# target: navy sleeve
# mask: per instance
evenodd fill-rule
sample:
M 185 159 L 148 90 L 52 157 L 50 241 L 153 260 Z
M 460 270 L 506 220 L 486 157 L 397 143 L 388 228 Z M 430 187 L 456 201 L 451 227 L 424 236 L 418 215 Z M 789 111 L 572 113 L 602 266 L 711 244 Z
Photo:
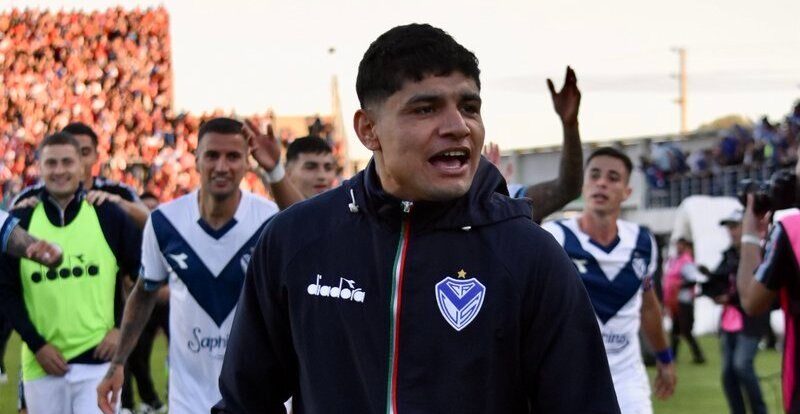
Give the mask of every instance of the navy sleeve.
M 121 273 L 134 277 L 138 274 L 141 257 L 141 252 L 142 232 L 125 213 L 120 207 L 113 203 L 107 202 L 97 207 L 98 216 L 105 238 L 115 255 Z
M 0 258 L 0 311 L 11 323 L 22 339 L 34 353 L 47 343 L 45 339 L 40 335 L 31 321 L 24 303 L 19 272 L 15 269 L 19 269 L 19 260 L 4 255 Z
M 0 243 L 3 243 L 0 247 L 0 252 L 4 253 L 7 251 L 8 241 L 15 227 L 18 225 L 19 221 L 17 218 L 9 215 L 4 211 L 0 210 Z
M 778 224 L 773 228 L 766 246 L 763 262 L 757 269 L 755 274 L 755 278 L 769 289 L 773 291 L 779 290 L 786 282 L 785 277 L 796 275 L 798 270 L 797 262 L 790 242 L 782 224 Z
M 279 258 L 280 244 L 269 241 L 277 237 L 269 231 L 272 226 L 268 226 L 256 247 L 248 269 L 226 350 L 219 383 L 222 400 L 212 409 L 212 413 L 265 413 L 270 414 L 285 413 L 284 403 L 291 395 L 297 381 L 297 362 L 291 338 L 285 293 L 278 282 L 281 267 Z
M 19 272 L 19 259 L 13 258 L 7 255 L 0 255 L 0 312 L 4 313 L 22 339 L 34 353 L 47 342 L 38 332 L 30 319 L 24 302 L 21 282 Z M 11 215 L 18 220 L 21 227 L 27 230 L 33 212 L 32 208 L 11 210 Z
M 602 340 L 592 305 L 574 266 L 564 251 L 550 235 L 545 234 L 535 240 L 537 247 L 529 257 L 528 264 L 532 276 L 525 294 L 523 305 L 523 371 L 532 413 L 588 413 L 619 414 L 619 409 Z

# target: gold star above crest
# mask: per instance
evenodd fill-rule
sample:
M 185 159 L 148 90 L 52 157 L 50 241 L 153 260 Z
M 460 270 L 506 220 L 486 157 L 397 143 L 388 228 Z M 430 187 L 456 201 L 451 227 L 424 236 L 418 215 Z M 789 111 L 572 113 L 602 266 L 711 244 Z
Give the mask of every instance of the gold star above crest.
M 457 271 L 458 278 L 463 279 L 466 277 L 466 273 L 462 268 L 458 273 Z

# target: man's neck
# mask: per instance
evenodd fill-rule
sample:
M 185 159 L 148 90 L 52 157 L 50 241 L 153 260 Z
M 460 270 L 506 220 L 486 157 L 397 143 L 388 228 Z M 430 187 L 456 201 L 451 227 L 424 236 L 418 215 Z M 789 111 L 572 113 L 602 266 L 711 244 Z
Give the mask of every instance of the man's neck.
M 75 195 L 71 194 L 72 195 L 62 197 L 58 197 L 51 195 L 52 200 L 55 201 L 61 210 L 65 210 L 71 201 L 74 199 Z
M 599 214 L 595 212 L 584 211 L 578 220 L 579 225 L 582 231 L 587 234 L 590 238 L 604 246 L 610 245 L 617 238 L 618 232 L 617 222 L 618 214 Z
M 228 223 L 232 219 L 235 214 L 242 196 L 241 190 L 226 198 L 216 198 L 206 193 L 201 189 L 198 193 L 200 214 L 202 219 L 211 227 L 216 230 Z
M 94 177 L 90 175 L 89 177 L 83 180 L 83 188 L 87 191 L 91 190 L 93 188 L 94 178 Z

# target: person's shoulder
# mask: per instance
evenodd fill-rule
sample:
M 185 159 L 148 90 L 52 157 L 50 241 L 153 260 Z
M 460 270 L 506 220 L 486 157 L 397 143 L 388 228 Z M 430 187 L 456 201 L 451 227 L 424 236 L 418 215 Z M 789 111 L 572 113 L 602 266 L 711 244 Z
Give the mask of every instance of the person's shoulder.
M 335 188 L 295 204 L 271 217 L 266 226 L 265 233 L 278 234 L 282 237 L 293 238 L 297 236 L 307 239 L 310 234 L 325 234 L 347 221 L 346 214 L 352 214 L 348 208 L 349 196 L 343 186 Z
M 246 207 L 249 215 L 256 221 L 262 222 L 267 220 L 279 211 L 279 208 L 276 203 L 262 196 L 243 190 L 242 193 L 242 198 L 241 202 L 246 203 Z
M 123 183 L 100 176 L 94 178 L 93 185 L 95 189 L 113 194 L 118 195 L 127 201 L 138 201 L 138 194 L 134 188 L 127 184 Z
M 520 217 L 497 224 L 493 230 L 495 236 L 493 242 L 503 254 L 511 254 L 515 261 L 520 259 L 520 254 L 535 261 L 545 260 L 547 255 L 556 252 L 564 252 L 554 232 L 558 225 L 551 222 L 546 223 L 542 227 L 528 218 Z
M 158 206 L 151 214 L 157 212 L 165 216 L 178 215 L 185 215 L 190 214 L 190 212 L 198 211 L 198 194 L 196 190 L 183 195 L 158 205 Z
M 10 206 L 16 205 L 20 201 L 32 197 L 38 197 L 44 189 L 44 185 L 41 181 L 39 183 L 25 187 L 11 200 Z
M 97 214 L 98 218 L 102 224 L 117 223 L 127 222 L 132 220 L 122 208 L 117 204 L 113 202 L 105 202 L 99 205 L 93 205 L 87 202 L 87 204 L 93 207 Z

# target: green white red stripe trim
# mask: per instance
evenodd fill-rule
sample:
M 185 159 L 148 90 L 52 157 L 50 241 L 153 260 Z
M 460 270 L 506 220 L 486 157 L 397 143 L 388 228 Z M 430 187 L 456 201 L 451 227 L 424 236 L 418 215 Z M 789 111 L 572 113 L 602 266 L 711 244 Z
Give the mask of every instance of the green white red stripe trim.
M 393 271 L 390 310 L 390 345 L 388 363 L 388 369 L 389 377 L 387 383 L 387 393 L 386 414 L 397 414 L 397 384 L 400 329 L 400 321 L 402 301 L 402 288 L 404 271 L 409 237 L 410 221 L 407 217 L 402 223 L 399 241 L 396 255 L 393 267 Z

